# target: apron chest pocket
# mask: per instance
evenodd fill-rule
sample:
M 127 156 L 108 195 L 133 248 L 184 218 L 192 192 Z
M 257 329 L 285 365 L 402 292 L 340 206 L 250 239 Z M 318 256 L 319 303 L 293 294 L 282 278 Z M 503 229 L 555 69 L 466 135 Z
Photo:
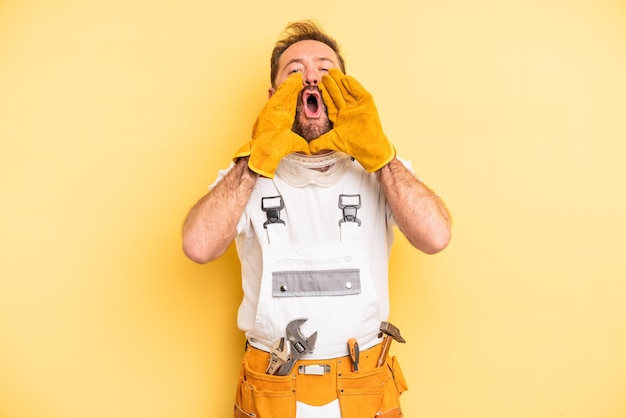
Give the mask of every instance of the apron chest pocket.
M 274 271 L 272 274 L 272 294 L 274 297 L 321 296 L 335 296 L 352 295 L 361 293 L 361 289 L 360 270 L 356 268 L 345 268 L 341 269 L 321 270 L 302 270 Z

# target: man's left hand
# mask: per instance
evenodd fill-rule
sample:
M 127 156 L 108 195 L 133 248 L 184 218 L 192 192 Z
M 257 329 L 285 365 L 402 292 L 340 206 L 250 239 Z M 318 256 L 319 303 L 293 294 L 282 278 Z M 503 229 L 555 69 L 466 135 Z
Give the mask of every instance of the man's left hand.
M 344 152 L 352 156 L 370 173 L 378 170 L 390 162 L 395 156 L 395 149 L 383 132 L 378 113 L 371 94 L 363 88 L 361 84 L 352 77 L 344 75 L 339 69 L 333 68 L 322 78 L 321 87 L 323 98 L 327 108 L 329 118 L 334 125 L 333 129 L 308 144 L 312 153 L 324 150 L 336 150 Z

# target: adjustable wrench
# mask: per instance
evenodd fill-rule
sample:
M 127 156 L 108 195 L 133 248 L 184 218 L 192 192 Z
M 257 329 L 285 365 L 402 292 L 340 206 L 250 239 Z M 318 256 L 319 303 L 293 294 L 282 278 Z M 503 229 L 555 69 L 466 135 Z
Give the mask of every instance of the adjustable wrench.
M 312 334 L 308 337 L 306 337 L 301 333 L 300 326 L 309 319 L 307 318 L 302 318 L 290 321 L 286 328 L 286 338 L 291 347 L 291 358 L 282 365 L 278 370 L 276 374 L 279 375 L 288 375 L 291 371 L 296 361 L 307 353 L 312 353 L 314 349 L 317 336 L 317 331 Z
M 277 373 L 278 369 L 291 360 L 291 344 L 287 341 L 286 341 L 285 337 L 280 337 L 274 344 L 270 353 L 269 365 L 266 371 L 267 374 L 274 375 Z

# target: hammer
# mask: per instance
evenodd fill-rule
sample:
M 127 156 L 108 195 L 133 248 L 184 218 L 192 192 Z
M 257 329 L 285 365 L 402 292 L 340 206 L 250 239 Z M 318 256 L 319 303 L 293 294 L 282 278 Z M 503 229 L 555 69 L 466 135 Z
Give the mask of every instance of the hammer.
M 396 340 L 400 343 L 406 343 L 405 339 L 401 336 L 398 328 L 392 324 L 388 322 L 382 321 L 379 329 L 383 335 L 385 334 L 382 345 L 382 350 L 377 362 L 377 367 L 381 367 L 384 363 L 387 357 L 392 340 Z

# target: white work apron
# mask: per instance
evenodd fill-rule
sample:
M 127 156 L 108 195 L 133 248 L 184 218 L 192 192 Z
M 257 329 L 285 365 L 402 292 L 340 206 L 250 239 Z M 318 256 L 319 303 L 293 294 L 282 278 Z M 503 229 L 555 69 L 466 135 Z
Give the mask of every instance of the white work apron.
M 340 357 L 347 355 L 347 342 L 349 338 L 356 338 L 362 350 L 373 346 L 379 342 L 378 331 L 382 319 L 379 310 L 379 298 L 371 275 L 366 245 L 361 239 L 361 227 L 358 221 L 339 221 L 337 227 L 341 229 L 339 242 L 323 244 L 311 244 L 289 243 L 287 239 L 287 230 L 290 226 L 279 222 L 267 223 L 268 244 L 263 246 L 263 270 L 254 328 L 246 334 L 250 344 L 257 348 L 268 351 L 276 340 L 285 336 L 287 324 L 294 319 L 307 318 L 301 329 L 305 338 L 317 331 L 317 339 L 313 353 L 302 357 L 308 359 L 319 359 Z

